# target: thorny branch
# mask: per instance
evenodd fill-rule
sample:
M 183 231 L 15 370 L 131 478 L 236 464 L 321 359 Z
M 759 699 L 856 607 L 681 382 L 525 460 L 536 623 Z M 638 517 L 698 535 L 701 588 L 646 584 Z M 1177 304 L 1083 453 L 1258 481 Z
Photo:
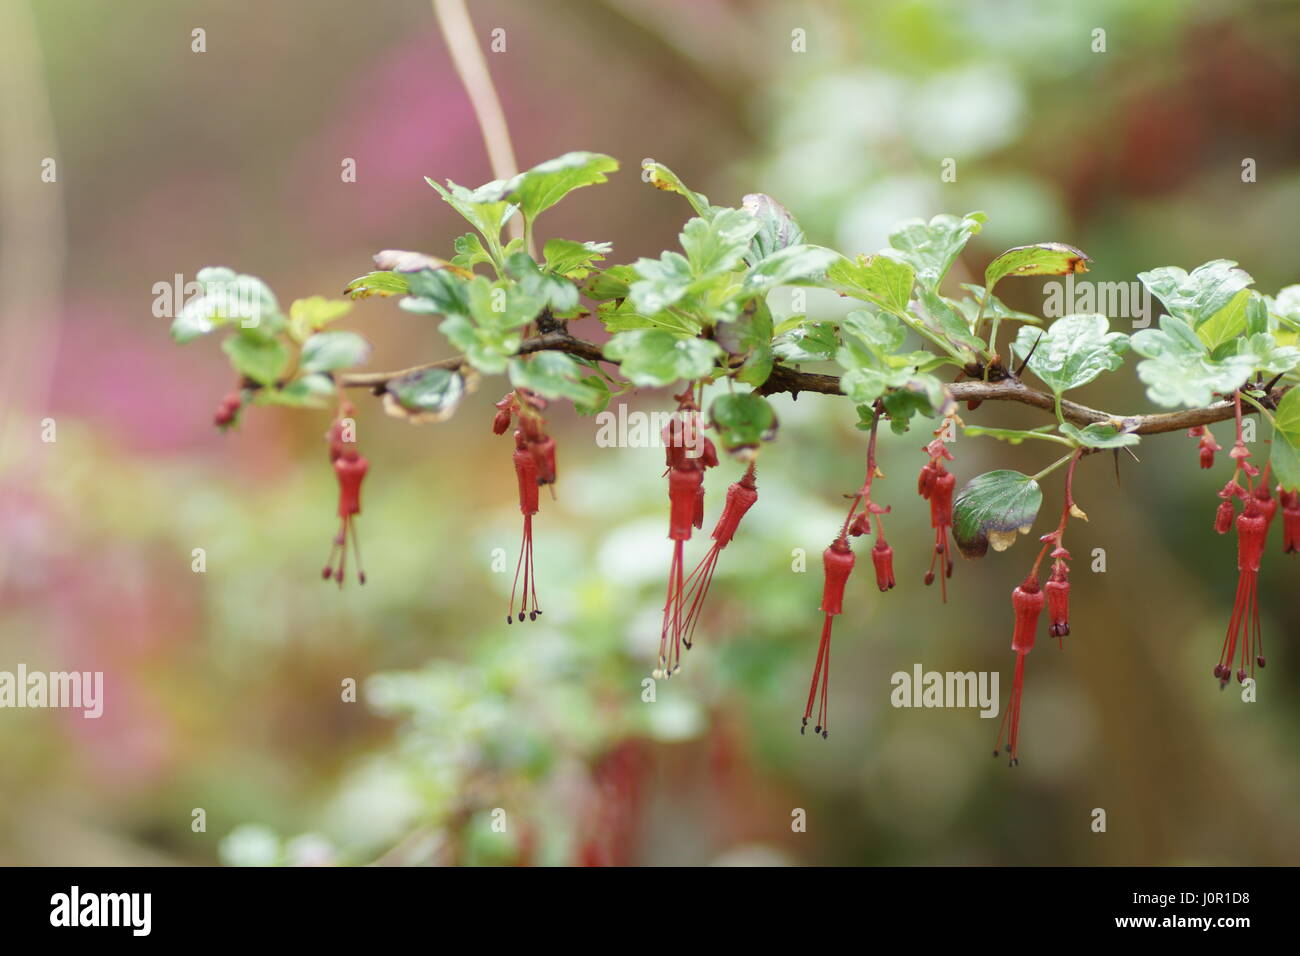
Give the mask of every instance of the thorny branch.
M 1166 433 L 1234 418 L 1234 402 L 1227 400 L 1199 408 L 1143 415 L 1120 415 L 1092 408 L 1063 399 L 1060 412 L 1067 421 L 1083 426 L 1093 423 L 1112 423 L 1125 432 L 1141 435 Z M 953 383 L 945 386 L 956 402 L 1011 401 L 1055 413 L 1055 398 L 1050 394 L 1030 388 L 1013 377 L 996 382 L 968 381 Z M 840 395 L 839 378 L 831 375 L 809 372 L 778 363 L 774 366 L 768 381 L 758 390 L 764 394 L 789 393 L 795 397 L 801 392 Z M 520 345 L 519 354 L 554 350 L 592 361 L 614 362 L 603 357 L 600 345 L 579 339 L 563 331 L 547 333 L 527 339 Z M 465 363 L 463 358 L 456 357 L 390 372 L 344 374 L 337 377 L 338 384 L 345 388 L 369 388 L 381 395 L 388 382 L 408 374 L 435 368 L 458 369 Z M 1270 388 L 1265 405 L 1275 407 L 1288 387 Z

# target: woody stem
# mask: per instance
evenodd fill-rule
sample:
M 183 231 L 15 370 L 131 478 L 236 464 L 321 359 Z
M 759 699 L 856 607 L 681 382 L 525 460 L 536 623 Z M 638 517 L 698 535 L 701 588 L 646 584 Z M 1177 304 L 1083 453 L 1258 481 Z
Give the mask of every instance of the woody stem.
M 1161 434 L 1232 419 L 1236 414 L 1236 401 L 1223 401 L 1199 408 L 1144 415 L 1124 415 L 1088 407 L 1066 400 L 1060 400 L 1060 410 L 1063 420 L 1082 426 L 1095 423 L 1111 423 L 1128 433 L 1142 435 Z M 1009 401 L 1034 407 L 1054 415 L 1058 404 L 1055 396 L 1027 387 L 1014 378 L 996 382 L 969 381 L 948 384 L 944 387 L 956 402 L 987 401 Z M 764 395 L 807 392 L 841 396 L 839 377 L 804 371 L 777 363 L 768 379 L 757 391 Z M 600 345 L 582 340 L 562 331 L 546 333 L 524 340 L 518 354 L 529 354 L 541 351 L 558 351 L 593 361 L 617 363 L 605 358 Z M 338 375 L 336 380 L 342 388 L 370 388 L 377 394 L 383 394 L 389 381 L 417 372 L 438 368 L 456 370 L 466 365 L 465 358 L 458 356 L 395 371 Z M 1292 386 L 1282 385 L 1267 393 L 1268 404 L 1275 406 Z

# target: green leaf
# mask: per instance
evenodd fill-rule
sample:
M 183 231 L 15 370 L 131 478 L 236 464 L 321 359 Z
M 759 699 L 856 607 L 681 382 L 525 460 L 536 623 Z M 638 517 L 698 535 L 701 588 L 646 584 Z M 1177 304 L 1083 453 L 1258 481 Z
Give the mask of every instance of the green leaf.
M 1287 434 L 1275 429 L 1270 459 L 1273 475 L 1283 489 L 1291 492 L 1300 491 L 1300 443 L 1291 440 Z
M 657 259 L 640 259 L 634 266 L 639 279 L 630 286 L 629 299 L 638 312 L 650 315 L 674 306 L 689 296 L 702 293 L 740 265 L 758 225 L 757 220 L 740 210 L 719 207 L 708 219 L 700 217 L 689 220 L 679 238 L 686 255 L 671 251 L 665 252 Z
M 1233 297 L 1255 281 L 1231 260 L 1213 260 L 1193 270 L 1190 274 L 1177 267 L 1163 267 L 1137 275 L 1150 292 L 1160 299 L 1170 315 L 1182 320 L 1195 329 L 1229 304 Z
M 789 362 L 822 361 L 831 361 L 840 345 L 836 327 L 833 323 L 805 323 L 794 328 L 779 336 L 773 343 L 773 349 L 778 356 Z
M 408 286 L 409 296 L 401 301 L 400 305 L 404 310 L 422 314 L 469 315 L 468 282 L 447 270 L 435 270 L 431 269 L 405 275 Z M 475 281 L 489 281 L 481 277 Z
M 1129 337 L 1123 333 L 1109 331 L 1109 321 L 1105 316 L 1094 314 L 1080 314 L 1060 317 L 1045 331 L 1022 327 L 1012 345 L 1014 353 L 1022 360 L 1029 355 L 1028 366 L 1056 395 L 1091 382 L 1102 372 L 1119 368 L 1129 347 Z
M 208 267 L 198 271 L 195 277 L 202 291 L 185 303 L 173 320 L 171 334 L 175 342 L 183 344 L 228 324 L 237 324 L 248 337 L 273 338 L 285 324 L 275 297 L 261 279 L 223 267 Z
M 908 220 L 897 225 L 890 237 L 891 246 L 883 254 L 910 265 L 914 270 L 917 282 L 934 291 L 971 237 L 979 232 L 987 218 L 982 212 L 972 212 L 961 218 L 946 214 L 937 215 L 927 223 L 920 219 Z
M 863 310 L 859 310 L 850 313 L 841 321 L 842 330 L 856 337 L 859 341 L 873 350 L 882 360 L 899 349 L 905 340 L 908 330 L 899 319 L 891 315 Z
M 679 237 L 683 248 L 691 265 L 692 273 L 697 276 L 709 276 L 732 271 L 740 266 L 749 244 L 759 227 L 758 221 L 742 210 L 721 208 L 708 218 L 695 218 L 688 221 Z
M 595 262 L 603 261 L 612 248 L 609 242 L 580 242 L 554 238 L 546 241 L 543 252 L 547 270 L 565 278 L 577 281 L 585 279 L 590 273 Z
M 972 425 L 963 426 L 966 435 L 974 437 L 989 437 L 1008 442 L 1013 445 L 1018 445 L 1031 438 L 1040 437 L 1053 429 L 1053 425 L 1049 424 L 1028 430 L 988 427 Z
M 1081 429 L 1070 423 L 1064 423 L 1059 426 L 1060 433 L 1087 448 L 1111 449 L 1139 444 L 1140 436 L 1130 433 L 1122 432 L 1116 425 L 1109 423 L 1092 423 Z
M 629 265 L 615 265 L 596 273 L 586 283 L 585 290 L 588 297 L 598 302 L 625 298 L 628 294 L 631 283 L 638 278 L 633 267 Z
M 1300 386 L 1289 389 L 1279 402 L 1273 417 L 1273 421 L 1276 431 L 1293 445 L 1300 446 Z
M 795 219 L 780 203 L 766 194 L 756 193 L 742 196 L 742 209 L 759 221 L 759 229 L 753 238 L 747 258 L 752 263 L 757 263 L 785 249 L 802 244 L 804 240 L 804 232 Z
M 300 361 L 300 368 L 306 372 L 322 372 L 351 367 L 363 363 L 371 354 L 371 346 L 361 335 L 350 331 L 331 331 L 317 333 L 306 340 L 303 346 Z
M 725 450 L 732 453 L 756 447 L 762 442 L 774 440 L 778 425 L 775 411 L 766 399 L 754 393 L 727 393 L 716 396 L 710 407 L 710 423 L 717 432 L 720 443 Z
M 884 255 L 872 256 L 859 255 L 855 260 L 840 258 L 827 268 L 827 281 L 830 287 L 841 294 L 873 303 L 893 312 L 906 311 L 911 298 L 914 276 L 913 267 Z
M 544 351 L 527 358 L 514 358 L 509 361 L 510 382 L 517 388 L 527 388 L 547 398 L 566 398 L 580 405 L 590 405 L 599 400 L 600 393 L 582 381 L 583 368 L 572 358 L 562 352 Z
M 1134 333 L 1131 340 L 1134 351 L 1146 358 L 1137 365 L 1138 376 L 1147 387 L 1148 397 L 1155 403 L 1168 407 L 1180 405 L 1199 407 L 1210 403 L 1214 395 L 1231 393 L 1246 381 L 1253 370 L 1257 358 L 1253 355 L 1230 355 L 1217 360 L 1211 357 L 1207 348 L 1188 324 L 1177 317 L 1166 315 L 1161 317 L 1159 329 L 1144 329 Z
M 917 300 L 927 326 L 940 333 L 947 340 L 973 354 L 983 351 L 986 346 L 985 341 L 973 332 L 971 324 L 949 301 L 930 288 L 918 286 Z
M 403 418 L 415 423 L 444 421 L 452 416 L 465 392 L 465 381 L 458 371 L 438 368 L 417 371 L 389 381 L 386 385 L 384 399 L 385 410 L 392 415 Z
M 520 174 L 510 181 L 509 198 L 518 205 L 524 216 L 531 222 L 542 212 L 554 205 L 575 189 L 607 182 L 605 174 L 619 169 L 618 160 L 603 154 L 581 151 L 574 151 L 544 162 Z
M 991 545 L 995 551 L 1004 551 L 1013 544 L 1018 534 L 1028 534 L 1042 503 L 1041 489 L 1035 480 L 1016 471 L 998 470 L 976 476 L 959 491 L 953 502 L 954 523 L 953 528 L 954 539 L 963 555 L 971 559 L 983 556 Z
M 1079 249 L 1062 243 L 1044 242 L 1010 249 L 996 257 L 985 270 L 985 286 L 990 292 L 1002 278 L 1009 276 L 1025 276 L 1063 275 L 1087 271 L 1088 256 Z
M 344 289 L 344 294 L 350 295 L 352 299 L 361 299 L 376 295 L 383 297 L 407 294 L 409 290 L 406 276 L 392 271 L 375 271 L 352 280 Z
M 766 382 L 771 374 L 774 362 L 774 354 L 771 345 L 764 344 L 755 347 L 746 358 L 735 375 L 736 380 L 757 388 Z
M 315 332 L 351 311 L 352 303 L 346 300 L 331 300 L 317 295 L 309 298 L 296 300 L 290 306 L 288 327 L 290 334 L 296 342 L 302 343 Z
M 316 372 L 299 377 L 279 388 L 271 387 L 259 389 L 254 395 L 255 404 L 313 408 L 322 408 L 337 400 L 337 393 L 334 383 L 328 376 Z
M 451 259 L 450 264 L 465 270 L 472 272 L 477 265 L 493 263 L 491 256 L 484 248 L 478 235 L 471 233 L 466 233 L 456 239 L 453 244 L 457 254 Z
M 1195 330 L 1197 335 L 1211 352 L 1224 343 L 1236 338 L 1246 331 L 1248 306 L 1252 298 L 1261 298 L 1259 294 L 1244 288 L 1234 296 L 1229 302 L 1210 317 Z
M 1262 332 L 1232 340 L 1215 351 L 1214 358 L 1219 359 L 1235 356 L 1236 360 L 1249 363 L 1256 369 L 1267 375 L 1275 375 L 1288 372 L 1300 365 L 1300 350 L 1293 346 L 1279 346 L 1274 333 Z
M 527 297 L 542 302 L 544 307 L 550 309 L 555 318 L 570 318 L 582 313 L 578 288 L 571 280 L 541 269 L 526 252 L 517 252 L 506 259 L 506 274 L 518 281 L 520 291 Z
M 222 343 L 222 349 L 228 356 L 234 369 L 241 374 L 263 386 L 274 385 L 288 365 L 289 353 L 284 344 L 277 339 L 261 339 L 239 334 L 227 337 Z
M 698 216 L 709 216 L 714 210 L 706 197 L 687 188 L 677 175 L 663 165 L 648 159 L 642 162 L 643 178 L 653 186 L 661 190 L 676 193 L 686 198 Z
M 950 402 L 948 395 L 941 382 L 934 376 L 919 372 L 910 376 L 904 384 L 884 394 L 880 399 L 889 418 L 891 429 L 895 434 L 904 434 L 909 430 L 911 418 L 918 414 L 928 417 L 934 417 L 943 413 Z
M 813 279 L 823 274 L 831 263 L 841 258 L 837 252 L 819 246 L 807 245 L 791 245 L 769 255 L 751 268 L 743 280 L 742 294 L 747 295 L 763 294 L 779 286 Z
M 517 179 L 492 181 L 472 191 L 449 180 L 445 188 L 426 176 L 426 181 L 454 209 L 477 229 L 494 249 L 498 246 L 502 227 L 516 212 L 517 206 L 505 201 Z
M 711 374 L 716 360 L 724 354 L 723 349 L 714 342 L 698 338 L 679 336 L 663 330 L 651 329 L 618 333 L 606 343 L 603 349 L 605 357 L 621 364 L 622 374 L 636 385 L 654 387 L 667 385 L 679 380 L 694 381 Z

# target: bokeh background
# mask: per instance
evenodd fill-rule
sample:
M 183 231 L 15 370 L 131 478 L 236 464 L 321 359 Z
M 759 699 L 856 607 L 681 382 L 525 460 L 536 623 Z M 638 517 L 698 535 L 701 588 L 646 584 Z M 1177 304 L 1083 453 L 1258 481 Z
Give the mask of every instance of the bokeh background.
M 227 2 L 6 0 L 0 6 L 0 276 L 4 277 L 0 447 L 0 668 L 104 670 L 108 703 L 99 721 L 55 710 L 0 710 L 0 862 L 12 864 L 267 863 L 1283 864 L 1297 862 L 1298 564 L 1272 541 L 1261 580 L 1269 666 L 1249 707 L 1210 676 L 1235 589 L 1235 547 L 1210 529 L 1222 473 L 1197 470 L 1194 442 L 1177 434 L 1145 442 L 1117 480 L 1105 455 L 1081 465 L 1075 495 L 1092 520 L 1074 524 L 1074 631 L 1062 652 L 1045 637 L 1028 661 L 1021 767 L 989 759 L 996 724 L 969 711 L 891 708 L 889 675 L 910 669 L 1011 671 L 1009 592 L 1033 559 L 1028 544 L 957 567 L 947 606 L 920 584 L 929 549 L 926 506 L 914 495 L 923 432 L 881 440 L 899 587 L 883 597 L 860 567 L 836 628 L 830 740 L 797 733 L 819 633 L 819 559 L 862 472 L 864 441 L 847 400 L 781 397 L 782 437 L 761 456 L 759 502 L 723 559 L 702 634 L 682 673 L 643 703 L 641 682 L 653 665 L 668 548 L 661 452 L 597 447 L 595 422 L 555 410 L 562 479 L 537 521 L 543 620 L 507 629 L 502 620 L 510 575 L 492 572 L 492 549 L 519 546 L 509 442 L 488 431 L 500 385 L 488 380 L 447 424 L 411 427 L 360 401 L 362 447 L 371 461 L 362 521 L 370 583 L 339 592 L 320 583 L 336 497 L 321 438 L 328 414 L 257 408 L 229 435 L 211 427 L 212 410 L 233 379 L 214 340 L 177 348 L 151 310 L 154 284 L 216 264 L 263 276 L 282 300 L 337 293 L 383 247 L 445 254 L 465 227 L 422 181 L 425 174 L 474 186 L 491 178 L 476 122 L 425 0 Z M 653 156 L 720 204 L 767 191 L 798 215 L 811 239 L 851 252 L 878 250 L 896 219 L 981 209 L 991 218 L 953 275 L 969 280 L 1003 247 L 1053 238 L 1087 249 L 1098 281 L 1125 281 L 1154 266 L 1236 258 L 1268 293 L 1300 280 L 1300 5 L 1289 2 L 718 2 L 714 0 L 472 2 L 478 34 L 505 29 L 506 52 L 488 54 L 523 167 L 575 148 L 609 152 L 624 164 L 608 185 L 580 191 L 544 218 L 542 236 L 613 241 L 618 262 L 671 247 L 688 207 L 639 181 L 639 161 Z M 375 341 L 374 370 L 450 354 L 430 320 L 369 299 L 343 322 Z M 953 447 L 959 481 L 996 466 L 1038 471 L 1048 454 L 964 437 Z M 1149 408 L 1129 364 L 1079 397 L 1121 412 Z M 986 405 L 967 420 L 1013 427 L 1039 423 L 1030 411 Z M 1000 289 L 1020 308 L 1042 307 L 1038 283 Z M 667 409 L 665 393 L 628 395 L 632 410 Z M 737 464 L 711 474 L 711 517 Z M 1060 508 L 1060 482 L 1048 481 L 1041 527 Z M 958 181 L 940 182 L 942 158 L 958 159 Z M 1241 182 L 1242 158 L 1257 160 L 1258 182 Z M 1092 549 L 1106 549 L 1106 572 L 1088 571 Z M 340 700 L 345 678 L 361 685 L 357 703 Z M 44 158 L 57 160 L 57 183 L 40 181 Z M 1091 832 L 1093 808 L 1106 809 L 1107 833 Z M 208 52 L 191 53 L 191 30 L 202 27 Z M 57 422 L 57 442 L 40 441 L 42 419 Z M 206 549 L 207 572 L 191 571 L 192 549 Z M 806 30 L 807 53 L 791 52 L 793 29 Z M 807 811 L 807 833 L 791 832 L 794 809 Z M 811 555 L 807 574 L 791 570 L 798 548 Z M 340 181 L 349 156 L 359 180 Z

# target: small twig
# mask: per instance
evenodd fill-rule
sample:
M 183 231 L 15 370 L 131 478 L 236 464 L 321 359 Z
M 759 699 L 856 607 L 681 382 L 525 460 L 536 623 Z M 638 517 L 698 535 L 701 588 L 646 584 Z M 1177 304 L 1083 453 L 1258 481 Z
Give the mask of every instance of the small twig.
M 510 179 L 519 171 L 504 111 L 494 85 L 464 0 L 432 0 L 432 7 L 444 36 L 455 69 L 468 95 L 480 128 L 494 178 L 500 180 Z M 520 217 L 514 216 L 508 225 L 509 235 L 518 239 L 524 235 L 524 225 Z

